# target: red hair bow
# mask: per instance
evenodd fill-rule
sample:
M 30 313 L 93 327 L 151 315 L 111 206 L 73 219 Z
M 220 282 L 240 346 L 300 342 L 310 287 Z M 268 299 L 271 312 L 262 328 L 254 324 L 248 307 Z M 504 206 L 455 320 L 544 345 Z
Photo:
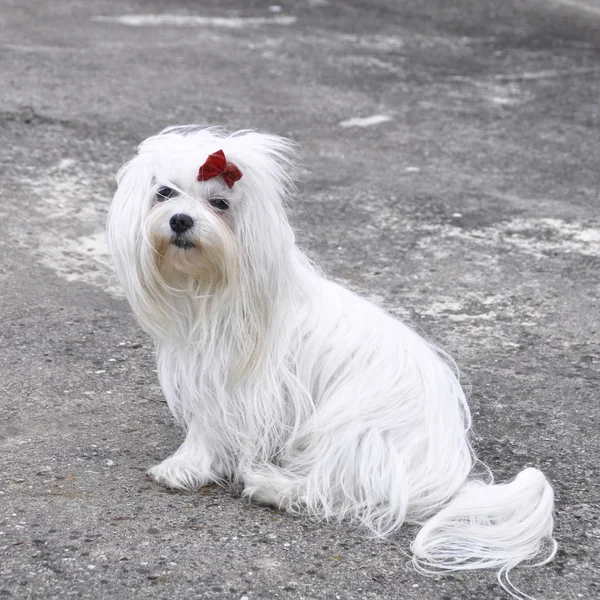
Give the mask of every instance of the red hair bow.
M 198 175 L 198 181 L 206 181 L 215 177 L 222 176 L 224 181 L 229 188 L 242 177 L 241 171 L 233 164 L 227 161 L 223 150 L 218 150 L 210 155 L 202 166 L 200 167 Z

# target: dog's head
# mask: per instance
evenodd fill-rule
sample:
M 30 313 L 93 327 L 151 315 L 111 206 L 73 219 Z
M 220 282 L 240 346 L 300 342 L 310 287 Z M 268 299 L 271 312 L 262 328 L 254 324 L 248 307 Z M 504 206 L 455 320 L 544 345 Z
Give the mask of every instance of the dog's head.
M 136 313 L 144 321 L 142 313 L 151 311 L 170 294 L 186 291 L 199 295 L 214 294 L 216 290 L 240 288 L 244 284 L 257 286 L 256 278 L 272 278 L 293 247 L 293 233 L 285 217 L 284 204 L 292 186 L 287 171 L 293 154 L 292 143 L 280 137 L 249 131 L 228 134 L 218 129 L 186 126 L 169 128 L 143 142 L 134 158 L 122 168 L 117 177 L 118 187 L 109 212 L 107 231 L 108 244 L 119 278 Z

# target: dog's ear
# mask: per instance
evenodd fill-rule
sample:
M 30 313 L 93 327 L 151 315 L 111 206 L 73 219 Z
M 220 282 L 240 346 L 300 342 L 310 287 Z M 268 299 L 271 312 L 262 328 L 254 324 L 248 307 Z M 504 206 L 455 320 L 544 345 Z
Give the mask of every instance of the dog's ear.
M 118 263 L 130 262 L 133 256 L 117 256 L 127 251 L 134 252 L 136 245 L 136 241 L 141 234 L 143 220 L 148 213 L 151 205 L 149 200 L 152 184 L 152 177 L 147 166 L 136 157 L 120 169 L 117 175 L 117 189 L 110 206 L 107 223 L 107 241 L 109 250 Z
M 151 207 L 151 196 L 154 183 L 148 163 L 137 156 L 123 166 L 117 175 L 118 187 L 109 208 L 106 231 L 107 244 L 117 275 L 132 306 L 137 302 L 144 301 L 146 296 L 141 282 L 150 278 L 146 270 L 155 268 L 152 260 L 143 260 L 141 247 L 148 244 L 144 237 L 143 223 Z

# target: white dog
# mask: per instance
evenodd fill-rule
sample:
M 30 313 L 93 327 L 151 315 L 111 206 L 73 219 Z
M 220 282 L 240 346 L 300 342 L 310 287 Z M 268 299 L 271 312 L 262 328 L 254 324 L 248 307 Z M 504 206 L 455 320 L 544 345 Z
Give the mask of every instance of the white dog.
M 244 484 L 244 493 L 257 502 L 272 504 L 293 513 L 359 523 L 377 535 L 388 535 L 407 521 L 423 524 L 411 547 L 417 568 L 450 570 L 492 567 L 504 575 L 519 562 L 536 557 L 549 544 L 549 561 L 557 548 L 552 538 L 553 490 L 541 471 L 528 467 L 509 483 L 496 485 L 479 480 L 471 474 L 475 458 L 468 439 L 470 412 L 452 361 L 410 329 L 376 306 L 323 277 L 298 248 L 284 209 L 293 189 L 287 170 L 293 157 L 292 143 L 279 137 L 248 131 L 228 134 L 216 128 L 172 127 L 143 142 L 134 158 L 121 169 L 108 220 L 108 240 L 115 267 L 137 319 L 156 342 L 159 379 L 171 411 L 186 428 L 186 439 L 176 453 L 148 471 L 153 479 L 170 487 L 193 489 L 212 482 L 237 481 Z

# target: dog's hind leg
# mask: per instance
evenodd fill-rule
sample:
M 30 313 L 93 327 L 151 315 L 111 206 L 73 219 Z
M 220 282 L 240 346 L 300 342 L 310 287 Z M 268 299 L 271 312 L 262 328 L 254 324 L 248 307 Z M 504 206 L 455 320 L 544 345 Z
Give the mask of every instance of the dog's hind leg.
M 297 512 L 300 506 L 306 503 L 306 477 L 302 476 L 271 463 L 256 468 L 244 469 L 242 476 L 244 487 L 243 495 L 260 504 L 272 505 L 290 512 Z
M 266 464 L 243 470 L 241 477 L 245 484 L 244 495 L 259 503 L 274 505 L 291 513 L 307 515 L 317 519 L 339 521 L 346 520 L 362 524 L 376 536 L 386 535 L 399 527 L 406 518 L 410 505 L 410 493 L 413 482 L 407 473 L 409 458 L 395 447 L 394 437 L 387 432 L 373 431 L 354 431 L 352 427 L 346 426 L 304 439 L 302 451 L 283 457 L 281 465 Z

